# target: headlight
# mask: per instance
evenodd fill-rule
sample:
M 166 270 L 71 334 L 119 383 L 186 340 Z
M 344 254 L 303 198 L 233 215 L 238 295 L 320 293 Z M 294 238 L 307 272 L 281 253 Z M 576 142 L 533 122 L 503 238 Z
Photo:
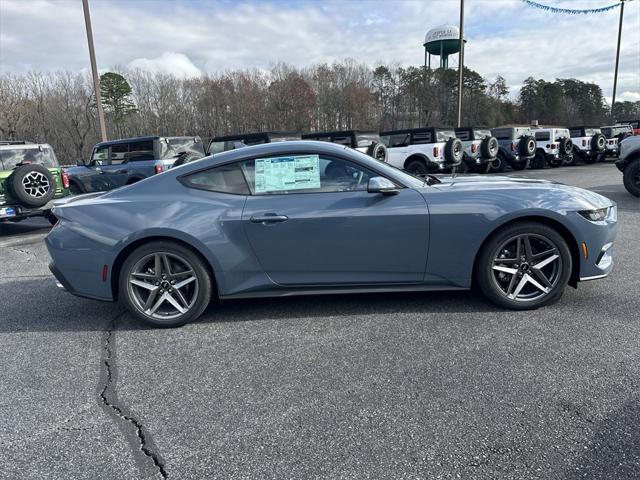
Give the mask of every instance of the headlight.
M 595 210 L 579 211 L 578 213 L 588 220 L 595 222 L 604 221 L 607 217 L 609 207 Z

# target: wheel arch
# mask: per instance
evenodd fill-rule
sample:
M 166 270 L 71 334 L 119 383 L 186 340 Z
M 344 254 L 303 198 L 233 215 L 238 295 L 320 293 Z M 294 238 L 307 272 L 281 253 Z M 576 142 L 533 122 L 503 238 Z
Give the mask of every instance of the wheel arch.
M 480 254 L 484 248 L 493 238 L 499 231 L 508 226 L 519 223 L 532 222 L 543 224 L 553 229 L 559 233 L 567 243 L 572 256 L 572 270 L 569 283 L 572 287 L 577 288 L 580 275 L 580 255 L 578 241 L 569 229 L 558 220 L 548 217 L 540 215 L 529 215 L 515 218 L 504 222 L 497 226 L 488 234 L 475 253 L 472 274 L 472 284 L 475 283 L 476 275 Z
M 203 252 L 192 244 L 182 239 L 173 236 L 165 235 L 151 235 L 134 240 L 121 249 L 112 264 L 111 271 L 111 289 L 114 301 L 117 301 L 119 294 L 119 279 L 122 266 L 127 258 L 133 251 L 147 243 L 158 241 L 164 241 L 178 244 L 190 250 L 202 260 L 209 274 L 213 289 L 212 294 L 219 298 L 216 276 L 211 262 Z

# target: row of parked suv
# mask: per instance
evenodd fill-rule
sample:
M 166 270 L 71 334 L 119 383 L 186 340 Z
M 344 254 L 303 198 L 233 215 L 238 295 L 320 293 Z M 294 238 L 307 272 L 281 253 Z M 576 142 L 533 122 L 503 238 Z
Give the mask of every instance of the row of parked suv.
M 484 173 L 504 171 L 508 165 L 514 170 L 576 164 L 578 160 L 589 163 L 603 160 L 607 154 L 618 155 L 619 141 L 634 133 L 629 124 L 609 127 L 533 128 L 528 127 L 472 128 L 418 128 L 381 132 L 352 130 L 301 134 L 266 132 L 215 137 L 206 149 L 200 137 L 140 137 L 97 143 L 88 161 L 80 160 L 76 166 L 61 168 L 50 145 L 25 142 L 0 142 L 0 221 L 18 221 L 31 216 L 45 216 L 54 224 L 56 220 L 50 212 L 53 201 L 67 195 L 109 190 L 134 183 L 150 176 L 209 155 L 257 144 L 300 139 L 332 142 L 356 149 L 379 160 L 418 175 L 457 172 Z M 625 186 L 636 195 L 640 195 L 640 175 L 625 178 Z M 626 163 L 617 162 L 620 169 L 626 171 Z

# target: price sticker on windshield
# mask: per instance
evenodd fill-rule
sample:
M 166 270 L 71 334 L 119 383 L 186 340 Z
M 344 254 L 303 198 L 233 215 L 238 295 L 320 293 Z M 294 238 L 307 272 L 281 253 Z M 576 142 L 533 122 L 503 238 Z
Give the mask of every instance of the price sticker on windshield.
M 319 155 L 314 155 L 277 157 L 258 159 L 255 160 L 255 193 L 261 193 L 277 192 L 316 188 L 320 188 L 320 176 Z

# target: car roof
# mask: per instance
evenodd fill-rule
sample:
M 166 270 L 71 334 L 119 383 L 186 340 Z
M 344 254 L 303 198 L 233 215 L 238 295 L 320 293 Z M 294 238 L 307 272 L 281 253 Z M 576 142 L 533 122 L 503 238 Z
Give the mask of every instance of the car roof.
M 218 136 L 214 137 L 211 142 L 225 141 L 229 141 L 254 138 L 255 139 L 266 138 L 272 135 L 295 136 L 302 136 L 299 132 L 270 131 L 269 131 L 263 132 L 254 132 L 241 134 L 237 134 Z
M 0 142 L 0 149 L 3 150 L 27 149 L 41 148 L 51 148 L 50 144 L 44 143 L 39 144 L 30 142 L 19 142 L 21 143 L 14 142 L 8 143 Z
M 105 141 L 95 144 L 94 148 L 105 146 L 118 144 L 129 143 L 135 141 L 150 141 L 162 139 L 200 139 L 196 134 L 192 136 L 141 136 L 110 140 Z
M 321 136 L 351 135 L 368 134 L 374 134 L 378 136 L 379 132 L 374 130 L 342 130 L 338 131 L 311 132 L 303 133 L 302 136 L 303 139 L 308 138 L 313 138 Z
M 446 130 L 454 130 L 454 127 L 418 127 L 420 128 L 415 128 L 401 129 L 389 131 L 381 132 L 380 135 L 382 136 L 412 133 L 431 132 Z

